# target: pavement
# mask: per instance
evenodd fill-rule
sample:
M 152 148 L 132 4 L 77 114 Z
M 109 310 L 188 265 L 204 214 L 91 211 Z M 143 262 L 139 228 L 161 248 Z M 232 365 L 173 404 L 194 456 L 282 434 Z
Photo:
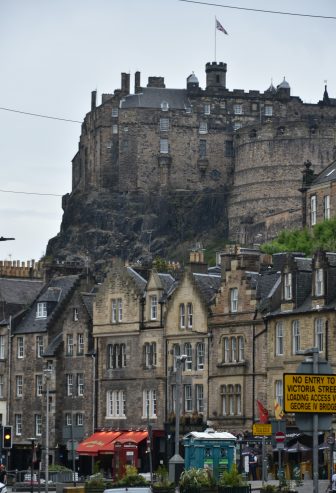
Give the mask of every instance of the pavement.
M 302 485 L 298 487 L 296 485 L 294 489 L 299 493 L 313 493 L 313 484 L 313 480 L 303 480 Z M 318 483 L 318 492 L 314 492 L 315 493 L 326 493 L 327 490 L 330 483 L 329 480 L 319 480 Z M 255 491 L 259 491 L 262 486 L 262 481 L 248 481 L 251 486 L 252 492 Z M 280 483 L 276 480 L 271 480 L 266 482 L 268 483 L 266 484 L 272 484 L 277 485 Z

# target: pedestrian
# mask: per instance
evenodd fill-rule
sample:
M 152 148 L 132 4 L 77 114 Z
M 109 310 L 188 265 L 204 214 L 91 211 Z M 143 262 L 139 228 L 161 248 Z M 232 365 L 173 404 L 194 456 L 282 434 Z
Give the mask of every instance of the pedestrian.
M 5 467 L 4 464 L 0 464 L 0 481 L 1 483 L 6 484 L 7 480 L 7 472 Z
M 332 492 L 334 493 L 334 492 L 336 493 L 336 474 L 335 472 L 332 476 Z

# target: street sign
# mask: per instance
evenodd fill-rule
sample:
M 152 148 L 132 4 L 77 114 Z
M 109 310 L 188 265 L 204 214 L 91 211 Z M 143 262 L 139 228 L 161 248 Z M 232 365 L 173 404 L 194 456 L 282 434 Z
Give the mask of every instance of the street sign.
M 331 414 L 336 413 L 336 376 L 329 374 L 322 374 L 288 373 L 283 375 L 284 401 L 284 411 L 291 413 L 326 413 Z
M 254 423 L 252 428 L 252 432 L 254 436 L 271 436 L 272 434 L 272 425 L 270 424 Z
M 279 442 L 280 443 L 284 443 L 286 436 L 284 432 L 280 431 L 279 431 L 275 433 L 275 439 L 278 445 Z

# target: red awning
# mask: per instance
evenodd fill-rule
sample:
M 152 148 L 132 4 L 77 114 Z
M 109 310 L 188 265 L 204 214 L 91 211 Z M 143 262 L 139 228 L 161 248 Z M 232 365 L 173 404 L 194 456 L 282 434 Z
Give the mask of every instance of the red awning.
M 131 442 L 137 444 L 139 443 L 148 437 L 148 432 L 146 431 L 128 431 L 130 432 L 125 432 L 114 441 L 117 442 L 122 443 Z
M 101 431 L 95 433 L 89 437 L 79 444 L 76 450 L 78 454 L 83 455 L 98 455 L 103 449 L 105 453 L 113 452 L 113 447 L 112 442 L 120 436 L 123 433 L 119 431 Z

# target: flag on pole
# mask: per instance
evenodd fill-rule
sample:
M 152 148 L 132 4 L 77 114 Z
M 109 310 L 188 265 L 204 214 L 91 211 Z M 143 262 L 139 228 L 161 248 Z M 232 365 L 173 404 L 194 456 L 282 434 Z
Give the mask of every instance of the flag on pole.
M 259 418 L 260 423 L 267 423 L 269 418 L 269 414 L 268 411 L 258 399 L 257 402 Z
M 274 400 L 274 409 L 275 417 L 277 420 L 281 420 L 284 416 L 284 412 L 282 408 L 278 402 L 276 401 L 278 400 Z
M 217 17 L 216 20 L 216 29 L 220 30 L 222 32 L 227 35 L 228 35 L 228 33 L 224 28 L 221 23 L 217 20 Z

